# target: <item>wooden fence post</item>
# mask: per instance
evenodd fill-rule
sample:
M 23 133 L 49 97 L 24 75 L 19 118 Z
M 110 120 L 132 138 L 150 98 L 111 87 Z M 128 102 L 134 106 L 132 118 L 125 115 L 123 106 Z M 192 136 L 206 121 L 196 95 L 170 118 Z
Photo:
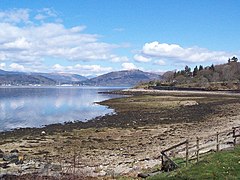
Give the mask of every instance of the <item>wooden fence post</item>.
M 216 148 L 217 153 L 219 150 L 219 146 L 220 148 L 219 144 L 220 146 L 219 141 L 219 132 L 217 132 L 216 137 L 217 135 L 216 139 L 217 143 Z
M 197 137 L 197 142 L 196 140 L 197 144 L 197 162 L 199 162 L 199 137 Z
M 162 167 L 164 163 L 164 159 L 163 155 L 161 155 L 162 165 Z
M 186 140 L 186 166 L 188 166 L 189 154 L 189 142 L 190 141 Z
M 233 139 L 234 137 L 233 144 L 235 147 L 236 143 L 236 135 L 235 137 L 236 133 L 236 131 L 235 133 L 236 129 L 237 128 L 233 127 Z

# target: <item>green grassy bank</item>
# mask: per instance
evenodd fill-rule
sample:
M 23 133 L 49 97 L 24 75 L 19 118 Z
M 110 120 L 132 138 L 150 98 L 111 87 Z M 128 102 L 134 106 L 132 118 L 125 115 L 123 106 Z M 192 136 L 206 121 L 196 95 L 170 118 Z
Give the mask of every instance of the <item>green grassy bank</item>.
M 202 158 L 198 163 L 190 165 L 189 167 L 184 167 L 170 173 L 165 173 L 161 174 L 148 178 L 148 180 L 173 180 L 190 179 L 196 180 L 209 179 L 217 179 L 215 180 L 228 179 L 230 180 L 235 179 L 240 179 L 240 145 L 233 150 L 225 151 L 217 152 L 219 153 L 214 153 Z

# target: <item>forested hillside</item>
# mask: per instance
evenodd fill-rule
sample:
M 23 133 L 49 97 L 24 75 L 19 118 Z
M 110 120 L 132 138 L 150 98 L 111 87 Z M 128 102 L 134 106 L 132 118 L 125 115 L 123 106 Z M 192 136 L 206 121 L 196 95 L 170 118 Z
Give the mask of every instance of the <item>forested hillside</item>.
M 152 82 L 154 81 L 149 82 L 149 85 L 165 86 L 169 86 L 189 88 L 202 88 L 210 90 L 214 90 L 235 89 L 240 89 L 240 62 L 238 62 L 238 58 L 234 57 L 230 58 L 232 59 L 228 59 L 227 63 L 218 65 L 213 65 L 207 66 L 205 67 L 201 65 L 197 66 L 192 70 L 189 66 L 185 65 L 185 69 L 177 71 L 167 71 L 167 72 L 163 74 L 163 79 L 162 81 Z

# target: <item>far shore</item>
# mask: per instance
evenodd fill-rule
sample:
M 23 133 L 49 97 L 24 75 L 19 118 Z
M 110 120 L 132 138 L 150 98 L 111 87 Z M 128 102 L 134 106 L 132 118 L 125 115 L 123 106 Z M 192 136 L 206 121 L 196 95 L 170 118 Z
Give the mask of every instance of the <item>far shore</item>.
M 221 92 L 176 91 L 160 90 L 127 89 L 120 92 L 118 91 L 111 93 L 121 93 L 129 96 L 115 99 L 111 99 L 100 103 L 116 110 L 116 114 L 108 115 L 102 117 L 98 117 L 87 122 L 77 122 L 62 124 L 55 124 L 40 128 L 25 128 L 1 133 L 0 144 L 0 149 L 5 152 L 9 152 L 13 149 L 17 149 L 22 153 L 26 154 L 25 165 L 32 161 L 36 163 L 50 163 L 55 164 L 59 162 L 71 163 L 72 157 L 76 157 L 79 163 L 79 170 L 86 176 L 102 177 L 103 176 L 112 177 L 112 175 L 131 176 L 136 177 L 137 174 L 147 168 L 152 168 L 160 163 L 159 155 L 161 150 L 184 140 L 195 141 L 197 136 L 203 141 L 214 133 L 228 130 L 235 126 L 240 126 L 240 94 L 235 93 Z M 17 166 L 11 167 L 7 171 L 13 172 L 17 170 Z M 30 167 L 26 172 L 32 172 Z M 40 168 L 34 170 L 40 173 Z M 46 160 L 46 156 L 50 158 Z
M 124 92 L 146 92 L 156 94 L 176 94 L 205 94 L 222 95 L 240 95 L 240 93 L 238 91 L 234 90 L 222 90 L 216 91 L 218 90 L 213 91 L 209 90 L 188 90 L 163 90 L 147 89 L 142 89 L 133 88 L 129 89 L 121 90 Z

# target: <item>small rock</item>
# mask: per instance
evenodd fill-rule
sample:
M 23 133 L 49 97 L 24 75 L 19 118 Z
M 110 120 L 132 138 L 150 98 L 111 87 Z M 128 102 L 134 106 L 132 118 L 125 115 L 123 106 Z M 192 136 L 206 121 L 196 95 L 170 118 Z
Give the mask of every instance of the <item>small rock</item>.
M 47 132 L 43 131 L 41 133 L 42 136 L 46 135 L 46 133 Z
M 146 178 L 150 176 L 149 174 L 140 173 L 139 175 L 138 173 L 138 177 L 142 178 Z
M 199 104 L 195 101 L 184 101 L 180 102 L 180 105 L 185 106 L 192 106 L 197 105 Z
M 32 167 L 28 164 L 25 164 L 21 166 L 22 171 L 23 170 L 27 170 L 31 168 Z
M 15 163 L 16 165 L 23 164 L 24 156 L 22 155 L 17 154 L 19 153 L 15 153 L 18 151 L 13 150 L 15 151 L 10 151 L 14 153 L 7 154 L 3 154 L 3 159 L 4 161 L 8 161 L 10 163 Z
M 12 154 L 4 154 L 3 156 L 3 160 L 6 161 L 11 161 L 9 162 L 14 163 L 18 161 L 18 154 L 14 153 Z
M 99 176 L 105 176 L 107 173 L 103 170 L 102 169 L 99 173 L 98 172 Z
M 11 153 L 18 153 L 20 152 L 16 149 L 14 149 L 9 152 Z

